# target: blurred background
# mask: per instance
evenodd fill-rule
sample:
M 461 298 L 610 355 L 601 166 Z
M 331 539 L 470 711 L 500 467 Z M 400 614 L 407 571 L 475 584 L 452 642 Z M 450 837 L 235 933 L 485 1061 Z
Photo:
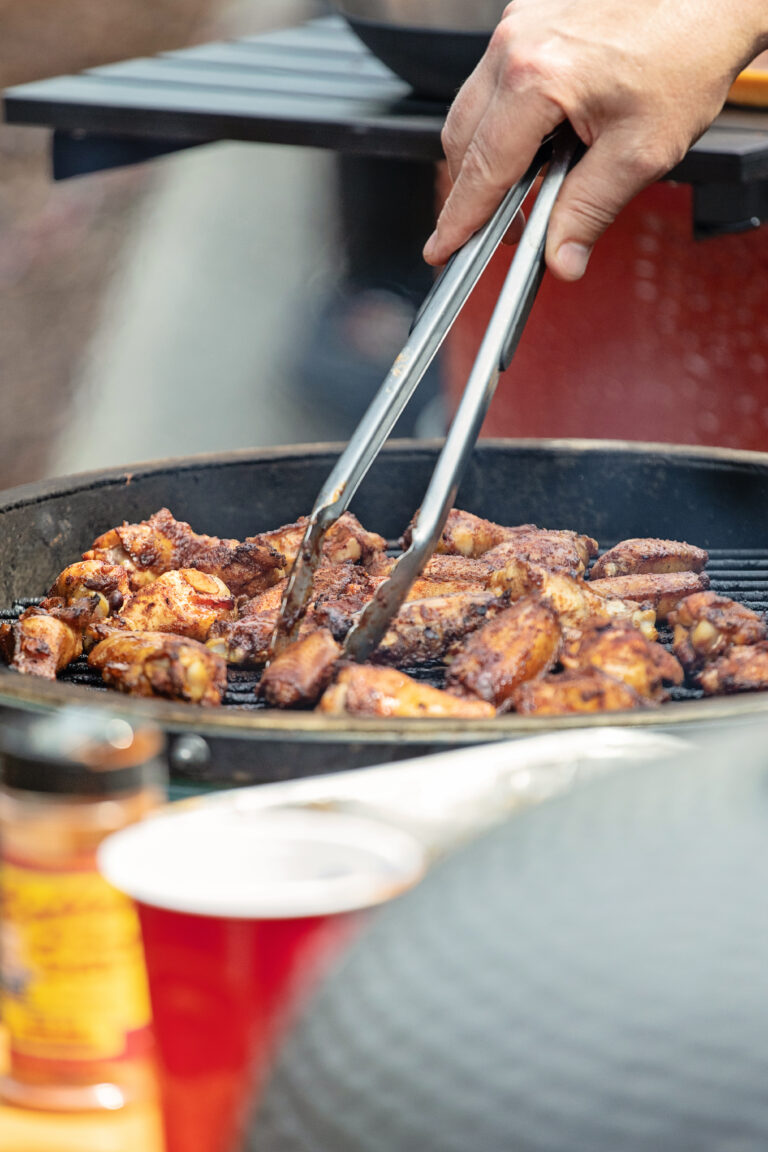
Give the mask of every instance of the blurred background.
M 47 130 L 0 126 L 0 367 L 4 413 L 0 428 L 0 489 L 51 475 L 160 457 L 347 436 L 405 337 L 416 303 L 430 284 L 419 254 L 432 214 L 432 171 L 428 165 L 415 166 L 345 159 L 307 148 L 221 144 L 191 150 L 135 167 L 53 184 Z M 320 0 L 60 0 L 54 25 L 48 0 L 1 0 L 0 87 L 110 61 L 299 22 L 328 10 Z M 434 376 L 406 430 L 437 435 L 444 423 Z M 410 203 L 407 223 L 399 220 L 403 189 Z

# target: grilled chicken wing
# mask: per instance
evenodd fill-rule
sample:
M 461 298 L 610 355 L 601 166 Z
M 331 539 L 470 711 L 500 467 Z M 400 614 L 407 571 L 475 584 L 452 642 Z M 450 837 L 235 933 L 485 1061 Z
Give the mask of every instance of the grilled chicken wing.
M 318 706 L 319 711 L 330 714 L 409 718 L 466 719 L 490 718 L 496 714 L 494 708 L 485 701 L 461 698 L 423 684 L 392 668 L 363 665 L 353 665 L 343 668 L 335 683 L 327 689 Z
M 371 659 L 375 663 L 411 665 L 439 660 L 444 656 L 450 646 L 481 626 L 493 615 L 505 607 L 505 601 L 488 592 L 466 592 L 448 596 L 440 596 L 406 603 L 392 620 L 388 630 Z
M 447 684 L 449 690 L 467 693 L 494 703 L 498 707 L 502 706 L 520 683 L 546 672 L 556 662 L 562 639 L 561 629 L 555 611 L 545 602 L 529 596 L 503 611 L 471 636 L 458 653 L 449 668 Z
M 183 569 L 164 574 L 151 584 L 135 592 L 109 626 L 130 631 L 167 632 L 201 641 L 206 640 L 215 622 L 235 619 L 235 603 L 229 589 L 218 577 L 193 569 Z
M 131 592 L 128 574 L 124 567 L 95 560 L 82 560 L 69 566 L 62 571 L 48 592 L 48 599 L 70 605 L 78 601 L 98 598 L 98 607 L 94 606 L 95 615 L 105 617 L 121 609 L 125 600 Z
M 158 696 L 206 705 L 219 705 L 226 690 L 226 667 L 224 661 L 195 640 L 159 632 L 116 632 L 104 639 L 94 647 L 89 656 L 89 664 L 100 671 L 105 683 L 126 693 L 144 697 Z
M 386 549 L 386 542 L 383 537 L 364 528 L 352 513 L 345 511 L 328 531 L 323 542 L 323 559 L 325 563 L 332 564 L 367 562 Z M 285 557 L 287 571 L 291 568 L 297 555 L 308 524 L 308 517 L 301 517 L 294 523 L 262 534 L 257 538 L 270 545 Z
M 569 670 L 583 672 L 596 668 L 629 685 L 642 696 L 659 701 L 664 698 L 663 682 L 680 685 L 684 678 L 683 669 L 677 659 L 659 644 L 650 641 L 630 623 L 618 622 L 604 627 L 590 629 L 577 638 L 566 642 L 560 658 L 562 665 Z
M 512 560 L 517 559 L 537 564 L 553 572 L 560 572 L 576 577 L 584 576 L 590 558 L 597 553 L 597 543 L 594 539 L 566 530 L 544 530 L 529 526 L 507 530 L 509 536 L 501 543 L 482 555 L 482 560 L 494 570 L 500 569 Z
M 454 508 L 449 513 L 440 539 L 436 548 L 438 554 L 456 555 L 471 558 L 476 558 L 503 541 L 507 530 L 501 526 L 470 513 Z M 401 544 L 404 549 L 410 546 L 412 538 L 412 529 L 416 516 L 402 537 Z
M 512 704 L 517 712 L 524 715 L 548 716 L 570 714 L 621 711 L 650 706 L 649 702 L 626 683 L 616 680 L 596 668 L 589 671 L 568 671 L 524 683 L 517 688 L 512 698 Z
M 485 588 L 493 570 L 483 559 L 475 559 L 449 555 L 435 555 L 428 560 L 420 576 L 411 589 L 410 598 L 424 598 L 424 593 L 419 593 L 419 589 L 429 584 L 433 585 L 470 586 L 478 590 Z M 379 582 L 391 574 L 397 558 L 380 553 L 365 566 L 368 573 Z
M 438 554 L 458 555 L 467 558 L 488 558 L 491 551 L 508 544 L 511 552 L 502 554 L 504 563 L 514 557 L 530 560 L 552 569 L 572 572 L 576 575 L 583 574 L 591 557 L 597 554 L 597 541 L 568 530 L 546 530 L 530 524 L 506 527 L 454 508 L 449 514 L 436 550 Z M 411 538 L 410 526 L 402 540 L 404 548 L 410 545 Z M 493 566 L 499 566 L 497 556 Z
M 153 581 L 166 572 L 184 568 L 194 568 L 223 579 L 234 594 L 254 596 L 285 576 L 286 558 L 261 537 L 255 537 L 243 542 L 198 534 L 187 523 L 176 520 L 167 508 L 163 508 L 147 520 L 136 524 L 125 523 L 97 538 L 91 549 L 83 554 L 84 560 L 99 560 L 124 567 L 128 571 L 131 588 L 135 590 Z
M 768 634 L 766 623 L 757 613 L 737 602 L 709 591 L 694 594 L 681 601 L 669 616 L 669 621 L 674 627 L 674 650 L 683 667 L 693 672 L 709 661 L 724 655 L 732 646 L 753 645 L 765 639 Z
M 112 612 L 120 608 L 129 590 L 127 574 L 123 568 L 95 561 L 81 561 L 70 566 L 63 571 L 39 606 L 27 609 L 17 621 L 0 626 L 0 655 L 13 667 L 25 674 L 51 679 L 82 653 L 84 635 L 89 626 L 108 617 Z
M 722 657 L 707 664 L 699 674 L 698 681 L 705 692 L 710 695 L 722 693 L 728 694 L 768 689 L 768 641 L 762 641 L 754 645 L 732 646 Z
M 641 604 L 651 605 L 655 608 L 657 620 L 663 621 L 682 599 L 694 593 L 706 590 L 709 586 L 709 578 L 705 573 L 680 572 L 659 574 L 638 574 L 590 581 L 590 588 L 599 595 L 618 598 Z
M 17 621 L 0 624 L 0 657 L 20 673 L 53 680 L 59 672 L 82 653 L 82 633 L 78 627 L 41 608 L 31 607 L 25 611 Z
M 633 538 L 621 542 L 596 561 L 591 573 L 591 579 L 611 578 L 635 574 L 691 572 L 701 572 L 710 558 L 705 550 L 683 542 L 651 538 Z
M 290 644 L 274 659 L 263 673 L 258 692 L 272 707 L 285 708 L 306 707 L 314 705 L 331 682 L 335 668 L 341 656 L 341 649 L 327 629 L 319 629 L 306 637 Z
M 506 590 L 514 601 L 532 593 L 538 593 L 556 612 L 563 628 L 580 631 L 586 626 L 609 623 L 616 619 L 627 618 L 650 639 L 655 640 L 658 635 L 655 628 L 655 610 L 639 606 L 633 602 L 626 602 L 617 597 L 601 597 L 585 582 L 562 573 L 551 572 L 543 567 L 515 559 L 492 575 L 489 584 L 490 589 L 498 594 Z
M 338 565 L 326 565 L 316 571 L 307 612 L 299 631 L 299 638 L 306 637 L 320 627 L 328 628 L 338 641 L 344 638 L 357 614 L 370 598 L 378 582 L 360 565 L 346 562 Z M 208 641 L 210 648 L 234 665 L 257 666 L 267 662 L 273 634 L 278 622 L 283 594 L 287 581 L 283 581 L 241 607 L 238 620 L 218 622 L 213 626 Z

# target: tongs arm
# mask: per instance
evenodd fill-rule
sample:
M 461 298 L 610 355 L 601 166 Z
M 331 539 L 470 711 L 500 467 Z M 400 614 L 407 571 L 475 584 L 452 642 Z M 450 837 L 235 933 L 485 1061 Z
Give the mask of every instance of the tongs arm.
M 323 487 L 316 501 L 284 595 L 280 618 L 271 645 L 271 655 L 276 654 L 296 635 L 311 592 L 314 573 L 319 563 L 325 534 L 347 508 L 357 489 L 391 432 L 476 284 L 505 235 L 551 152 L 551 144 L 545 142 L 522 180 L 509 192 L 489 223 L 471 238 L 449 263 L 435 284 L 421 308 L 408 340 Z
M 567 123 L 555 134 L 551 161 L 525 228 L 420 510 L 413 525 L 411 545 L 397 561 L 389 577 L 378 589 L 358 618 L 346 640 L 345 653 L 357 661 L 365 660 L 381 641 L 391 620 L 406 599 L 409 590 L 437 545 L 449 511 L 455 502 L 458 487 L 496 388 L 500 372 L 508 367 L 516 350 L 543 274 L 546 239 L 549 220 L 562 184 L 576 156 L 580 141 Z

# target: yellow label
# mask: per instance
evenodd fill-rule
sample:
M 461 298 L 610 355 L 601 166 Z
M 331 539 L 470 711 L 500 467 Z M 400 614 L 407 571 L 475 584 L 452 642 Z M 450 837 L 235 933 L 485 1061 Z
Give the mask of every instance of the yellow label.
M 118 1058 L 124 1054 L 127 1033 L 141 1030 L 150 1023 L 150 1008 L 138 918 L 132 903 L 95 872 L 42 871 L 4 862 L 0 870 L 0 984 L 3 994 L 3 1016 L 14 1051 L 39 1058 L 85 1060 Z

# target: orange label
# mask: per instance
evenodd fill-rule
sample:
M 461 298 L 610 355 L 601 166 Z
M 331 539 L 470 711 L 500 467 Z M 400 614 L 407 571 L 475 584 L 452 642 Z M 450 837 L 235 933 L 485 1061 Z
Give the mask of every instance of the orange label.
M 14 1051 L 30 1056 L 76 1060 L 115 1059 L 124 1055 L 127 1035 L 145 1028 L 150 1023 L 150 1008 L 138 918 L 131 902 L 94 871 L 65 872 L 43 871 L 4 862 L 0 870 L 0 984 L 3 994 L 3 1016 Z

